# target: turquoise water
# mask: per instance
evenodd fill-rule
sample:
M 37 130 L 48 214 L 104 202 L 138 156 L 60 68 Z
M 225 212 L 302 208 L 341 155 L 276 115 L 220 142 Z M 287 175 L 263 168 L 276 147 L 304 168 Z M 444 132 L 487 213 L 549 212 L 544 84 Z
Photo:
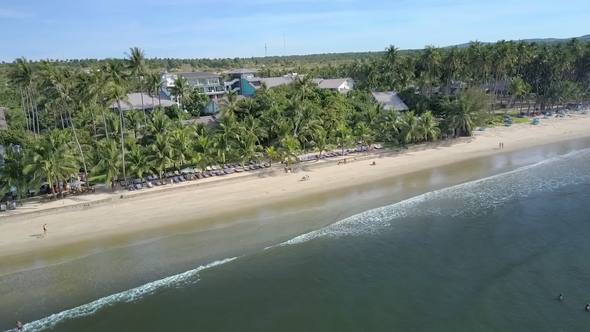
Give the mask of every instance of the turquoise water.
M 586 331 L 590 323 L 590 314 L 584 311 L 584 303 L 590 303 L 590 261 L 586 256 L 590 248 L 590 150 L 586 149 L 478 180 L 430 192 L 390 205 L 366 211 L 267 248 L 221 260 L 122 292 L 28 323 L 25 330 L 74 331 L 369 331 Z M 559 293 L 565 294 L 565 302 L 555 300 Z

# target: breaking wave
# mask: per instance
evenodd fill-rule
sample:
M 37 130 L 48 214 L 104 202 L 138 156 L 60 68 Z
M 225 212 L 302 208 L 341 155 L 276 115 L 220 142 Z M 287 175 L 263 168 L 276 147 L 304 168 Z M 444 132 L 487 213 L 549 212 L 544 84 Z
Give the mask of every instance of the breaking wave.
M 154 281 L 132 289 L 127 290 L 101 298 L 89 303 L 51 315 L 41 319 L 25 324 L 23 330 L 27 332 L 40 331 L 51 328 L 64 321 L 91 315 L 104 308 L 108 307 L 121 303 L 131 303 L 166 288 L 178 287 L 197 282 L 199 279 L 199 273 L 204 270 L 230 262 L 238 258 L 234 257 L 213 262 L 185 272 Z M 5 332 L 16 332 L 16 329 L 12 329 Z
M 434 215 L 459 216 L 474 215 L 483 211 L 494 208 L 512 200 L 525 198 L 534 193 L 554 190 L 569 185 L 583 183 L 590 183 L 590 149 L 585 149 L 552 158 L 507 172 L 423 194 L 394 204 L 366 211 L 339 221 L 326 227 L 303 234 L 267 249 L 276 247 L 300 244 L 317 238 L 326 237 L 331 238 L 352 235 L 370 234 L 391 225 L 391 221 L 398 218 L 428 216 Z M 429 204 L 437 200 L 439 204 Z

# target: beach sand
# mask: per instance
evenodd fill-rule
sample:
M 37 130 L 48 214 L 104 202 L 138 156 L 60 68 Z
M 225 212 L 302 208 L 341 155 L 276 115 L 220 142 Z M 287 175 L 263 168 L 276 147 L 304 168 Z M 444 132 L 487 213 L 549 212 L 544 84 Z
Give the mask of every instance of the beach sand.
M 136 192 L 99 193 L 43 203 L 29 204 L 0 217 L 0 257 L 31 254 L 74 244 L 103 239 L 119 235 L 151 231 L 157 233 L 158 229 L 184 223 L 200 224 L 203 229 L 216 227 L 215 216 L 230 212 L 332 191 L 479 157 L 578 138 L 590 137 L 590 116 L 575 115 L 567 118 L 542 119 L 540 125 L 520 124 L 509 127 L 498 127 L 476 132 L 475 137 L 452 140 L 416 146 L 401 152 L 386 151 L 373 154 L 348 155 L 346 164 L 338 164 L 338 159 L 299 165 L 293 174 L 285 174 L 279 166 L 256 173 L 231 175 L 221 178 L 213 178 Z M 300 181 L 303 175 L 309 175 L 309 181 Z M 47 237 L 43 233 L 43 224 L 47 224 Z M 499 142 L 504 142 L 504 149 L 499 148 Z M 370 165 L 374 160 L 377 165 Z

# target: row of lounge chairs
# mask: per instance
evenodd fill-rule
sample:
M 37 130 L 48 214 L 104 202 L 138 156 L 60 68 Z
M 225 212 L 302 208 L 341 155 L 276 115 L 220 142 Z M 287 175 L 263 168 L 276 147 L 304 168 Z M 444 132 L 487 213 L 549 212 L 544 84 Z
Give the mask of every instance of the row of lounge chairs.
M 152 188 L 156 186 L 161 186 L 209 178 L 223 176 L 231 174 L 258 170 L 270 167 L 270 164 L 266 163 L 258 163 L 253 162 L 244 165 L 236 164 L 232 164 L 221 166 L 216 166 L 208 167 L 203 170 L 199 170 L 191 168 L 186 168 L 180 171 L 171 172 L 165 173 L 161 179 L 155 175 L 149 175 L 142 179 L 135 179 L 129 183 L 126 187 L 129 191 L 141 190 L 147 188 Z
M 360 146 L 355 148 L 344 149 L 344 151 L 340 150 L 336 151 L 332 151 L 321 154 L 321 157 L 319 154 L 311 155 L 304 156 L 299 158 L 299 161 L 314 161 L 331 158 L 346 156 L 351 154 L 360 153 L 366 152 L 370 150 L 368 146 Z M 384 148 L 380 145 L 375 145 L 371 148 L 376 149 L 381 149 Z

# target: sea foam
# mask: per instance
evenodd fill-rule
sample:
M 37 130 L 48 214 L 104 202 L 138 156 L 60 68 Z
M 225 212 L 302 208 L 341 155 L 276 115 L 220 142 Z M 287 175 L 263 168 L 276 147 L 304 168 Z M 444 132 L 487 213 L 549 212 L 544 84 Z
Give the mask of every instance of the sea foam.
M 104 308 L 120 303 L 131 303 L 154 293 L 157 291 L 168 288 L 178 287 L 197 282 L 199 279 L 199 273 L 204 270 L 230 262 L 238 258 L 234 257 L 213 262 L 182 273 L 171 276 L 145 284 L 141 286 L 104 297 L 83 305 L 57 313 L 35 321 L 25 324 L 23 330 L 27 332 L 40 331 L 52 328 L 64 321 L 91 315 Z M 17 332 L 16 328 L 5 332 Z
M 586 166 L 590 161 L 590 149 L 575 151 L 503 173 L 430 192 L 390 205 L 366 211 L 339 221 L 323 228 L 300 235 L 282 243 L 265 248 L 269 249 L 282 246 L 295 245 L 319 238 L 327 238 L 374 233 L 386 227 L 391 226 L 391 221 L 400 218 L 438 215 L 457 216 L 472 215 L 488 209 L 492 209 L 512 200 L 526 197 L 534 193 L 557 189 L 569 185 L 583 183 L 590 183 L 590 173 L 588 168 L 571 166 L 573 161 Z M 435 200 L 444 200 L 446 204 L 429 204 Z

